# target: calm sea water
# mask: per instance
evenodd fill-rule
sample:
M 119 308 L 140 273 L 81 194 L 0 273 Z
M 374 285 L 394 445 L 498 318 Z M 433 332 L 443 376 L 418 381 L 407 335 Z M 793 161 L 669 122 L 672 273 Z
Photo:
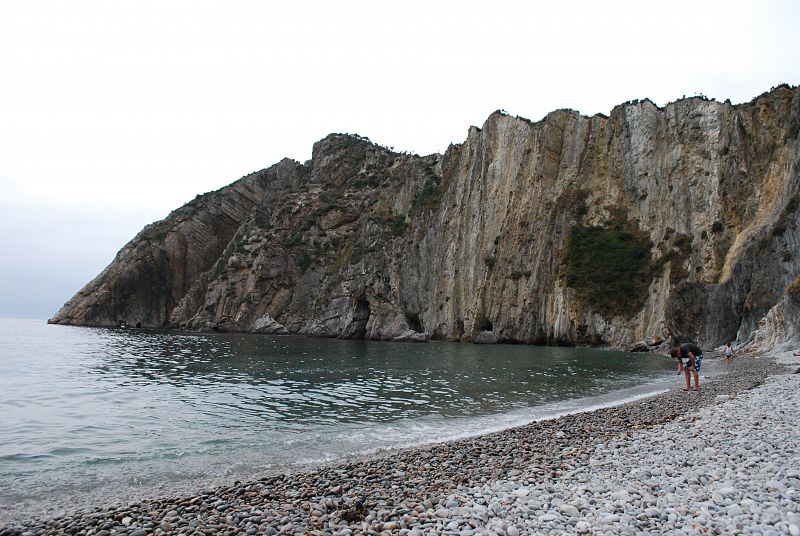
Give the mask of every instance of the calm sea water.
M 106 502 L 197 491 L 221 483 L 250 479 L 308 464 L 334 462 L 379 451 L 446 440 L 514 426 L 537 418 L 604 404 L 678 385 L 672 361 L 661 356 L 584 349 L 445 343 L 389 343 L 249 335 L 187 333 L 50 326 L 40 321 L 0 319 L 0 521 L 32 514 L 58 514 L 64 509 Z

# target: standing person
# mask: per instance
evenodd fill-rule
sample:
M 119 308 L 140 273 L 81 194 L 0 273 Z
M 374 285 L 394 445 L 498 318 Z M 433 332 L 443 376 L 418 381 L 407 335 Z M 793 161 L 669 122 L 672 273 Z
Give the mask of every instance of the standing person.
M 671 349 L 670 356 L 678 358 L 679 362 L 678 372 L 682 368 L 685 374 L 686 386 L 685 391 L 691 391 L 691 386 L 690 373 L 694 378 L 694 382 L 695 386 L 694 390 L 699 392 L 699 377 L 698 372 L 701 368 L 703 353 L 701 349 L 692 343 L 685 343 Z
M 723 352 L 725 356 L 727 364 L 731 364 L 734 354 L 733 350 L 731 346 L 731 342 L 728 342 Z

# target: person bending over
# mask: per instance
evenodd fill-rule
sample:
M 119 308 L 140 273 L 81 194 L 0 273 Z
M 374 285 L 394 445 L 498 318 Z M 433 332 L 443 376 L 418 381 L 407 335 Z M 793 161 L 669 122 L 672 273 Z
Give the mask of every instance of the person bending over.
M 677 358 L 679 362 L 678 367 L 678 373 L 682 369 L 685 374 L 686 387 L 684 391 L 691 391 L 691 377 L 693 376 L 695 385 L 694 390 L 699 392 L 699 377 L 698 373 L 702 364 L 703 353 L 701 349 L 692 343 L 685 343 L 671 349 L 670 355 Z

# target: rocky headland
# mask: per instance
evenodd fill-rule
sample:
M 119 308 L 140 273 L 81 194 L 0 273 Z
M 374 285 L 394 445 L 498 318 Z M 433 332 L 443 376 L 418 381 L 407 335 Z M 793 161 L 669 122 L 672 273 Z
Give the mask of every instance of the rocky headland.
M 535 122 L 496 111 L 480 128 L 471 127 L 464 142 L 429 156 L 402 154 L 358 136 L 333 134 L 315 144 L 311 160 L 301 163 L 287 159 L 214 192 L 204 194 L 141 231 L 100 275 L 84 287 L 51 319 L 52 323 L 103 326 L 119 325 L 265 333 L 298 333 L 316 336 L 397 340 L 440 339 L 485 342 L 653 347 L 669 337 L 692 339 L 708 349 L 730 340 L 761 350 L 800 341 L 800 94 L 799 88 L 783 85 L 739 106 L 695 96 L 659 107 L 647 99 L 618 105 L 607 115 L 586 116 L 560 109 Z

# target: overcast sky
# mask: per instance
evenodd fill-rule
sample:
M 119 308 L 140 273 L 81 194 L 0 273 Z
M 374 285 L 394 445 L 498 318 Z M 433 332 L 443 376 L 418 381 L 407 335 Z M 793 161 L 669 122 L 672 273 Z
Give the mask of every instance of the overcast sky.
M 0 17 L 0 316 L 47 318 L 112 260 L 115 254 L 137 231 L 203 192 L 213 190 L 286 157 L 307 161 L 313 143 L 331 132 L 357 133 L 399 150 L 428 154 L 464 140 L 469 125 L 479 125 L 497 108 L 535 120 L 558 108 L 573 108 L 585 114 L 608 113 L 615 104 L 646 96 L 659 105 L 696 93 L 742 103 L 782 82 L 800 84 L 800 2 L 790 1 L 595 1 L 319 1 L 35 1 L 3 2 Z

